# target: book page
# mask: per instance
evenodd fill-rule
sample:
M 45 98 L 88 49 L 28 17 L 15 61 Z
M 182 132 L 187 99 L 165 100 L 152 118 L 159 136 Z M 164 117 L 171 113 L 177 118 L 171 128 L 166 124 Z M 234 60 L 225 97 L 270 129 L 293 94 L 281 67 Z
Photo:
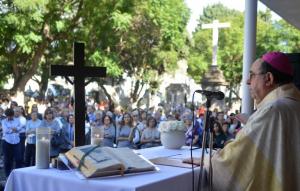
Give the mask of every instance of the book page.
M 180 159 L 176 159 L 165 157 L 160 157 L 156 158 L 149 160 L 155 164 L 168 166 L 172 166 L 184 168 L 190 168 L 199 166 L 199 164 L 194 164 L 192 167 L 192 164 L 188 163 L 187 164 L 184 160 Z
M 125 173 L 136 172 L 148 171 L 155 170 L 155 166 L 135 153 L 134 152 L 134 151 L 128 148 L 115 148 L 105 147 L 104 149 L 116 158 L 122 162 L 125 167 L 126 170 Z
M 121 173 L 120 172 L 123 168 L 124 170 L 123 164 L 117 159 L 109 153 L 108 153 L 102 148 L 98 147 L 88 154 L 84 159 L 81 168 L 80 166 L 80 170 L 86 177 L 103 176 L 115 174 Z M 71 149 L 71 150 L 66 153 L 67 158 L 70 160 L 75 167 L 78 167 L 81 159 L 83 158 L 84 154 L 90 151 L 94 146 L 88 146 L 76 147 Z

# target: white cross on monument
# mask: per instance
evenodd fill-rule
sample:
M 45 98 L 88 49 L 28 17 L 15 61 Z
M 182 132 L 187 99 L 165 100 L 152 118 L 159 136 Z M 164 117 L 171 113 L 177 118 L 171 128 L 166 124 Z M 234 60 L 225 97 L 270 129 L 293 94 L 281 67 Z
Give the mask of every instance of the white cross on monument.
M 213 37 L 212 44 L 213 48 L 212 59 L 212 66 L 217 66 L 217 57 L 218 41 L 218 29 L 221 28 L 225 28 L 230 27 L 230 23 L 219 23 L 219 21 L 218 20 L 214 20 L 213 23 L 208 24 L 204 24 L 202 25 L 202 29 L 213 29 Z

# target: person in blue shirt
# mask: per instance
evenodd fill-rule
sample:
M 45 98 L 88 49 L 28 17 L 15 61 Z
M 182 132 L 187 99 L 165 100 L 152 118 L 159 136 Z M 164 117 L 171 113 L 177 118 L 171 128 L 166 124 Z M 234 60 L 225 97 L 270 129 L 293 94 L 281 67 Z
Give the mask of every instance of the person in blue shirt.
M 36 143 L 36 128 L 39 128 L 41 124 L 41 120 L 39 119 L 38 118 L 38 113 L 36 112 L 32 112 L 30 116 L 31 116 L 31 120 L 28 120 L 26 124 L 26 136 L 27 138 L 25 152 L 25 166 L 31 166 L 35 165 L 35 161 Z
M 50 128 L 51 130 L 52 137 L 51 140 L 50 157 L 52 158 L 58 156 L 60 152 L 60 145 L 62 141 L 61 137 L 61 129 L 59 124 L 57 120 L 55 120 L 54 116 L 55 116 L 53 111 L 52 108 L 47 108 L 44 113 L 44 118 L 42 121 L 40 126 L 43 127 Z
M 14 118 L 14 113 L 13 109 L 10 109 L 10 108 L 5 111 L 6 119 L 2 120 L 3 136 L 3 142 L 4 162 L 4 168 L 6 177 L 8 177 L 10 173 L 12 170 L 13 164 L 13 160 L 15 160 L 15 167 L 18 168 L 22 167 L 22 162 L 23 162 L 21 153 L 20 140 L 19 132 L 20 132 L 22 127 L 21 126 L 20 122 L 18 119 Z
M 67 125 L 62 127 L 61 134 L 62 132 L 61 137 L 62 138 L 60 146 L 60 152 L 64 153 L 71 149 L 74 145 L 74 138 L 75 122 L 75 118 L 73 114 L 70 114 L 67 119 Z

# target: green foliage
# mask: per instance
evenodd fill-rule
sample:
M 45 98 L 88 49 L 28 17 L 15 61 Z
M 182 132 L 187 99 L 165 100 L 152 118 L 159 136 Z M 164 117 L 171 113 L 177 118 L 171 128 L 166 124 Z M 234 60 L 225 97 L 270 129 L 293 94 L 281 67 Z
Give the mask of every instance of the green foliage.
M 265 11 L 259 11 L 257 17 L 260 19 L 258 20 L 263 20 L 261 21 L 272 23 L 272 15 L 270 10 L 268 9 Z
M 230 85 L 229 89 L 233 88 L 237 90 L 240 84 L 242 77 L 243 52 L 244 18 L 241 12 L 227 8 L 220 4 L 209 6 L 203 10 L 203 15 L 200 16 L 198 27 L 193 35 L 193 41 L 194 43 L 190 51 L 191 53 L 188 60 L 189 67 L 188 72 L 195 80 L 199 81 L 200 79 L 199 74 L 203 75 L 207 68 L 211 64 L 212 54 L 212 47 L 211 43 L 212 39 L 212 34 L 211 30 L 201 29 L 201 24 L 210 23 L 216 19 L 222 22 L 230 22 L 231 24 L 230 28 L 222 29 L 219 32 L 218 57 L 218 64 L 220 69 L 222 70 L 226 80 Z M 259 57 L 266 52 L 271 51 L 295 52 L 299 51 L 300 34 L 299 30 L 291 26 L 282 20 L 278 21 L 272 21 L 270 10 L 266 10 L 266 11 L 258 13 L 257 26 L 257 48 L 256 53 L 258 58 Z
M 199 22 L 197 29 L 199 30 L 201 29 L 201 25 L 204 24 L 212 22 L 214 20 L 218 20 L 221 22 L 228 22 L 228 18 L 236 17 L 241 15 L 240 12 L 237 11 L 233 9 L 230 9 L 224 6 L 223 4 L 219 3 L 206 7 L 203 11 L 203 15 L 200 15 Z
M 21 78 L 26 75 L 28 71 L 31 71 L 32 59 L 34 59 L 34 54 L 37 44 L 41 43 L 42 39 L 41 29 L 42 29 L 44 17 L 45 5 L 46 1 L 39 0 L 33 1 L 25 0 L 27 1 L 11 1 L 5 0 L 1 2 L 0 15 L 0 22 L 1 26 L 0 33 L 0 41 L 2 42 L 0 46 L 0 55 L 2 55 L 0 62 L 6 66 L 8 70 L 1 75 L 4 80 L 13 75 L 15 82 L 20 81 L 21 83 Z
M 57 21 L 55 22 L 56 26 L 55 25 L 57 32 L 59 32 L 64 31 L 66 26 L 64 22 L 62 21 Z
M 220 36 L 222 39 L 219 44 L 221 48 L 220 47 L 219 56 L 219 60 L 218 60 L 221 71 L 222 70 L 226 80 L 230 85 L 235 87 L 239 85 L 241 81 L 242 77 L 242 70 L 243 48 L 243 29 L 243 17 L 240 15 L 239 17 L 235 17 L 231 19 L 230 24 L 231 22 L 231 27 L 224 30 Z
M 15 80 L 14 87 L 22 89 L 33 74 L 38 74 L 45 78 L 50 78 L 46 74 L 50 64 L 67 64 L 73 61 L 72 45 L 74 41 L 85 42 L 86 65 L 107 67 L 108 78 L 121 78 L 124 72 L 138 80 L 143 84 L 155 80 L 164 72 L 174 70 L 177 66 L 177 61 L 188 55 L 186 25 L 189 18 L 189 12 L 183 0 L 149 0 L 145 1 L 135 0 L 74 0 L 70 1 L 48 0 L 2 0 L 0 6 L 0 42 L 1 64 L 6 63 L 0 80 L 6 80 L 10 73 Z M 48 82 L 44 78 L 42 82 Z
M 221 4 L 217 4 L 210 6 L 206 7 L 203 11 L 203 15 L 200 16 L 199 23 L 195 33 L 193 35 L 194 46 L 192 48 L 190 56 L 188 60 L 189 67 L 187 72 L 198 82 L 200 82 L 201 78 L 207 70 L 209 65 L 211 65 L 212 57 L 212 30 L 205 29 L 201 29 L 202 24 L 210 23 L 214 20 L 219 20 L 219 22 L 230 22 L 231 24 L 230 28 L 221 29 L 221 31 L 219 31 L 218 58 L 219 67 L 224 71 L 225 80 L 236 81 L 232 83 L 238 83 L 241 78 L 241 74 L 235 71 L 241 69 L 241 64 L 240 66 L 236 66 L 241 60 L 242 56 L 242 39 L 243 35 L 242 31 L 243 27 L 242 18 L 243 20 L 242 13 L 235 10 L 228 9 Z
M 122 15 L 118 9 L 117 11 L 112 13 L 112 18 L 111 16 L 113 23 L 113 29 L 117 30 L 115 31 L 128 32 L 130 25 L 131 27 L 132 21 L 132 17 L 131 15 L 127 13 L 123 13 Z
M 123 69 L 119 67 L 118 63 L 117 56 L 112 54 L 110 55 L 106 55 L 98 51 L 95 51 L 90 57 L 91 64 L 92 63 L 98 63 L 94 65 L 106 67 L 108 77 L 109 76 L 114 77 L 118 77 L 122 75 L 123 71 Z
M 4 86 L 10 76 L 8 75 L 12 73 L 11 68 L 7 66 L 9 65 L 5 64 L 7 63 L 6 58 L 0 55 L 0 90 L 3 89 Z
M 257 47 L 256 51 L 257 57 L 261 56 L 263 54 L 268 51 L 278 51 L 282 50 L 283 47 L 282 46 L 279 42 L 280 42 L 280 34 L 275 25 L 271 22 L 271 23 L 261 19 L 258 19 L 257 24 L 257 28 L 258 32 L 257 33 Z
M 165 67 L 163 68 L 167 71 L 172 71 L 174 72 L 176 70 L 175 63 L 177 63 L 178 59 L 178 52 L 174 51 L 175 50 L 172 50 L 168 51 L 163 51 L 159 52 L 157 56 L 157 60 L 154 62 L 158 63 L 160 63 Z
M 32 49 L 34 45 L 42 40 L 42 37 L 33 33 L 34 32 L 30 32 L 30 33 L 24 35 L 18 34 L 15 35 L 15 41 L 18 45 L 19 46 L 22 53 L 29 54 L 32 52 Z
M 196 82 L 200 82 L 201 78 L 201 74 L 202 76 L 206 70 L 207 70 L 208 66 L 207 62 L 205 61 L 203 56 L 194 52 L 192 52 L 189 57 L 188 60 L 188 71 L 187 71 L 189 75 L 191 75 Z

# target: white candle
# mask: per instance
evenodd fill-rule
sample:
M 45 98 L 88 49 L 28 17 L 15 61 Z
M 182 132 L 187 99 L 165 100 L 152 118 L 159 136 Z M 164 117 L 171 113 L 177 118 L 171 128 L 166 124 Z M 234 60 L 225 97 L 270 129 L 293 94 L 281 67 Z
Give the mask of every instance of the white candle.
M 40 138 L 42 139 L 37 140 L 36 147 L 36 167 L 40 169 L 45 169 L 49 168 L 50 152 L 50 140 L 45 138 L 45 137 Z
M 103 138 L 99 135 L 101 134 L 96 134 L 92 137 L 91 142 L 91 144 L 94 145 L 100 145 L 101 143 Z

